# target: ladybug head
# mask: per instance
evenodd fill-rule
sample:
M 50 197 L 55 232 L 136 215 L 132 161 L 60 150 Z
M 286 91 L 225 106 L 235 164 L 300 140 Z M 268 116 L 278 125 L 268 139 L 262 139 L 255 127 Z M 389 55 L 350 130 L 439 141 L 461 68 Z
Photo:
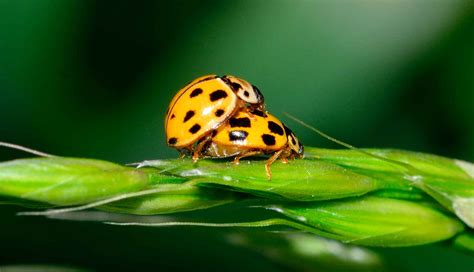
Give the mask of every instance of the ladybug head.
M 284 126 L 288 141 L 288 144 L 291 149 L 292 153 L 298 158 L 302 158 L 304 154 L 304 147 L 301 143 L 296 136 L 288 127 Z
M 264 105 L 264 99 L 263 95 L 257 87 L 251 84 L 245 80 L 238 78 L 234 76 L 227 75 L 222 78 L 228 83 L 239 98 L 250 105 L 255 108 L 260 108 L 264 111 L 263 103 Z

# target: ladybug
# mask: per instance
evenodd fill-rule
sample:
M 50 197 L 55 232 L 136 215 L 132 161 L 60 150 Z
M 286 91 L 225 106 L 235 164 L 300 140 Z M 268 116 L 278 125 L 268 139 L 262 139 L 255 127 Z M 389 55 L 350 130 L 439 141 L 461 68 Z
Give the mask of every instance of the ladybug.
M 168 146 L 178 149 L 182 156 L 193 153 L 193 160 L 196 161 L 199 157 L 199 152 L 210 139 L 211 132 L 241 109 L 247 109 L 264 110 L 264 97 L 257 87 L 242 79 L 229 75 L 223 76 L 209 75 L 198 78 L 188 84 L 177 93 L 172 100 L 167 111 L 165 122 L 166 139 Z
M 295 134 L 273 115 L 259 111 L 250 112 L 242 110 L 229 119 L 213 133 L 211 142 L 205 148 L 202 153 L 202 157 L 215 158 L 235 157 L 233 163 L 238 164 L 240 159 L 245 157 L 263 154 L 272 154 L 268 160 L 265 167 L 268 178 L 271 179 L 270 165 L 279 157 L 284 163 L 288 163 L 288 158 L 292 159 L 297 158 L 302 158 L 304 154 L 304 148 L 295 135 Z

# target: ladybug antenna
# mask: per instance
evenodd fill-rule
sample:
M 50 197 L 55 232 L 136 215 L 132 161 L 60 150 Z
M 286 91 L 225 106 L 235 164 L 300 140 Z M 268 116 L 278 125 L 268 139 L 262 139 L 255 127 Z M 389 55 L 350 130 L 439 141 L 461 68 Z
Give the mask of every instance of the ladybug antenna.
M 366 155 L 375 158 L 404 167 L 406 169 L 410 172 L 420 173 L 420 171 L 414 167 L 406 163 L 395 160 L 390 159 L 385 157 L 373 154 L 364 150 L 358 148 L 352 145 L 339 140 L 308 124 L 294 116 L 286 112 L 284 112 L 285 115 L 294 121 L 305 127 L 309 129 L 330 141 L 350 149 Z

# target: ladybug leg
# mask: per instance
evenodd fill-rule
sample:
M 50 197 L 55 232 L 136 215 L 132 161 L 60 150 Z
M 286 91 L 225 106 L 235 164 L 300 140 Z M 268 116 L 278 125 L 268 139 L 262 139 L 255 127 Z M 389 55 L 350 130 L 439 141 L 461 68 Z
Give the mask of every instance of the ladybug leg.
M 246 107 L 244 108 L 247 113 L 248 113 L 251 120 L 255 120 L 256 119 L 255 115 L 249 107 Z
M 190 154 L 192 150 L 190 146 L 185 147 L 180 149 L 178 149 L 179 155 L 179 159 L 184 159 L 186 155 Z
M 195 164 L 198 160 L 201 154 L 200 154 L 203 149 L 207 143 L 208 144 L 212 139 L 212 137 L 213 136 L 209 135 L 204 138 L 204 139 L 200 141 L 196 147 L 195 151 L 194 151 L 192 159 Z
M 282 163 L 287 164 L 289 163 L 288 158 L 290 159 L 294 159 L 293 152 L 292 154 L 291 149 L 288 145 L 285 149 L 284 147 L 282 154 L 281 153 L 280 158 L 282 162 Z
M 270 168 L 270 167 L 275 160 L 280 157 L 280 156 L 284 150 L 285 149 L 281 149 L 273 154 L 267 161 L 266 165 L 265 166 L 266 173 L 269 180 L 271 180 L 272 176 L 272 174 Z
M 233 161 L 234 164 L 237 165 L 240 163 L 240 159 L 245 158 L 243 157 L 248 157 L 262 154 L 262 151 L 258 150 L 247 150 L 236 156 Z

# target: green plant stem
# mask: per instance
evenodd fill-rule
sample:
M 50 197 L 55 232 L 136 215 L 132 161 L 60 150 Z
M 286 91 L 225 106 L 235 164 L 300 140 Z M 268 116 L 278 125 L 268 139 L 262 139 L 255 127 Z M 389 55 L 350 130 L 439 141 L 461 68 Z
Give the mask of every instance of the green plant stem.
M 454 238 L 468 226 L 474 226 L 474 166 L 467 162 L 418 153 L 394 150 L 368 149 L 362 150 L 333 150 L 308 147 L 305 159 L 291 161 L 288 165 L 278 161 L 272 165 L 273 179 L 268 180 L 264 170 L 265 161 L 257 159 L 243 160 L 239 166 L 225 160 L 201 160 L 194 164 L 190 159 L 145 161 L 135 168 L 98 160 L 57 157 L 22 159 L 0 163 L 0 202 L 31 207 L 58 207 L 50 210 L 25 213 L 31 215 L 48 215 L 94 208 L 106 211 L 143 215 L 175 213 L 209 208 L 235 202 L 251 197 L 265 200 L 267 204 L 261 208 L 271 207 L 267 214 L 270 218 L 246 223 L 236 219 L 225 226 L 254 227 L 258 226 L 283 225 L 341 241 L 355 244 L 386 247 L 419 245 Z M 466 238 L 457 238 L 455 245 L 465 245 Z M 204 223 L 210 226 L 214 223 Z

